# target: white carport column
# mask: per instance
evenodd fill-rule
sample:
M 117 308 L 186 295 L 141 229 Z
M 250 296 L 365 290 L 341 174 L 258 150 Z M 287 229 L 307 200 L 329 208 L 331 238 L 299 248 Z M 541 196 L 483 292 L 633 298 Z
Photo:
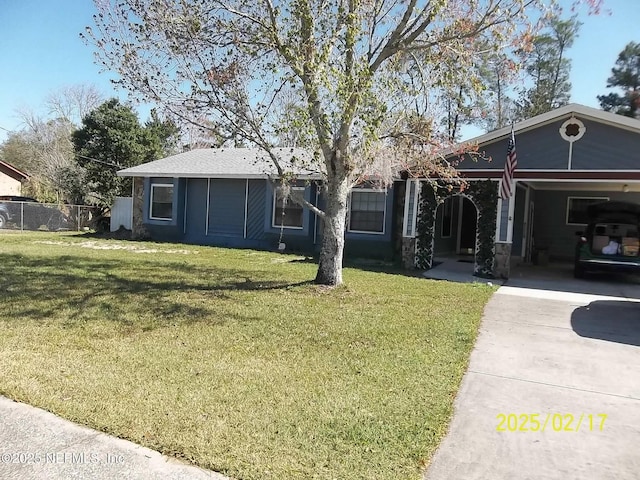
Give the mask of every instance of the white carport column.
M 508 199 L 504 199 L 498 198 L 497 207 L 496 234 L 494 265 L 494 277 L 508 279 L 509 277 L 514 225 L 515 203 L 516 181 L 514 181 L 512 189 L 513 195 Z M 498 182 L 498 190 L 500 187 L 500 182 Z M 507 227 L 503 231 L 503 226 Z
M 508 213 L 507 234 L 507 243 L 512 244 L 513 240 L 514 217 L 515 211 L 516 196 L 517 186 L 517 181 L 513 181 L 512 195 L 509 201 Z
M 495 237 L 495 241 L 497 242 L 501 241 L 502 211 L 503 206 L 503 202 L 502 198 L 498 194 L 496 213 L 496 222 Z

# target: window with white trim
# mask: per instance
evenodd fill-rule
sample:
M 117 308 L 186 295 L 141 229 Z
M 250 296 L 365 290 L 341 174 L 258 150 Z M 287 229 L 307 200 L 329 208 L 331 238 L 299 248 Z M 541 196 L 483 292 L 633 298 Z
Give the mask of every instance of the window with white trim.
M 610 197 L 568 197 L 567 204 L 567 212 L 566 223 L 569 225 L 586 225 L 588 221 L 587 209 L 590 205 L 603 202 L 608 201 Z
M 281 187 L 277 187 L 274 192 L 273 199 L 272 222 L 272 227 L 278 228 L 303 229 L 303 207 L 290 198 L 285 198 L 284 192 Z M 304 195 L 305 187 L 290 187 L 290 191 L 297 191 Z
M 367 189 L 353 189 L 350 198 L 349 232 L 373 233 L 380 234 L 384 233 L 384 228 L 386 209 L 386 191 Z
M 173 184 L 151 184 L 150 203 L 150 209 L 149 218 L 155 220 L 172 220 L 173 216 Z

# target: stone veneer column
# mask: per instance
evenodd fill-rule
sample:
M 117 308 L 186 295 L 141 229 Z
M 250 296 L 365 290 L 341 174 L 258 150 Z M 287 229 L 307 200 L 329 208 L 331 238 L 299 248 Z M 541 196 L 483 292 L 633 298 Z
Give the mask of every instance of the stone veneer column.
M 409 237 L 402 237 L 402 261 L 403 267 L 407 269 L 411 269 L 415 268 L 416 264 L 415 260 L 416 250 L 416 239 Z
M 144 178 L 138 177 L 133 177 L 133 188 L 132 211 L 132 239 L 141 240 L 150 238 L 149 232 L 143 223 L 144 218 L 143 216 L 144 194 Z
M 510 261 L 512 244 L 504 242 L 496 242 L 495 247 L 494 274 L 495 278 L 508 279 L 510 272 Z

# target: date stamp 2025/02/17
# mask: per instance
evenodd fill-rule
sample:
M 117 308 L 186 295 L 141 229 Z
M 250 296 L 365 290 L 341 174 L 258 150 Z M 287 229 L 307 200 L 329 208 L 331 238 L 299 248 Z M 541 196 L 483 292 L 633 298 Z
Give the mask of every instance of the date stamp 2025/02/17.
M 576 415 L 569 413 L 551 413 L 541 414 L 535 413 L 507 414 L 501 413 L 496 416 L 498 423 L 495 429 L 499 432 L 544 432 L 548 430 L 556 432 L 569 432 L 588 431 L 603 431 L 608 414 L 587 414 L 583 413 Z

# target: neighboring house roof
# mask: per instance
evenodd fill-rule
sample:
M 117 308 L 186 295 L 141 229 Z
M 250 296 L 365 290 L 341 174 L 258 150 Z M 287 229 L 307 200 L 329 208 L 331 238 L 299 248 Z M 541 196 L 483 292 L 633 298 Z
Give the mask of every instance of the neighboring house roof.
M 640 120 L 582 105 L 573 103 L 530 118 L 514 124 L 513 128 L 515 134 L 521 133 L 562 119 L 569 118 L 573 115 L 578 115 L 597 122 L 640 133 Z M 483 146 L 502 139 L 510 135 L 511 131 L 511 126 L 507 126 L 471 139 L 463 143 L 474 143 Z
M 8 175 L 17 180 L 26 180 L 30 176 L 15 167 L 4 161 L 0 160 L 0 171 Z
M 196 149 L 133 167 L 118 171 L 118 176 L 141 177 L 196 178 L 264 178 L 278 174 L 273 163 L 264 150 L 255 148 L 208 148 L 206 149 Z M 321 174 L 303 167 L 310 165 L 311 157 L 307 151 L 297 148 L 275 148 L 274 153 L 279 157 L 282 168 L 287 172 L 293 172 L 297 177 L 312 178 L 319 178 Z

